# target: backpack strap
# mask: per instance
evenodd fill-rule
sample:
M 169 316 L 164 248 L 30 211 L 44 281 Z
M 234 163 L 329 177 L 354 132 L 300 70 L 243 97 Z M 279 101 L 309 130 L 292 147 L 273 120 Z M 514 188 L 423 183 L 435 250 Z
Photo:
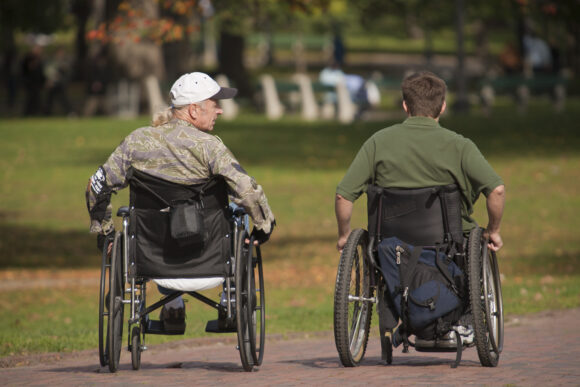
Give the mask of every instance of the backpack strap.
M 438 269 L 449 283 L 450 288 L 457 296 L 461 298 L 459 290 L 456 285 L 448 269 L 439 258 L 440 247 L 438 244 L 435 251 L 436 255 L 435 256 L 435 262 L 436 266 Z
M 409 320 L 408 310 L 409 284 L 420 256 L 423 250 L 422 246 L 415 246 L 409 255 L 409 247 L 405 244 L 402 246 L 396 246 L 396 261 L 399 268 L 402 295 L 401 296 L 401 314 L 402 326 L 401 333 L 404 345 L 403 352 L 408 353 L 409 342 L 408 338 L 411 328 Z M 404 270 L 401 259 L 401 255 L 403 253 L 409 256 L 409 262 Z

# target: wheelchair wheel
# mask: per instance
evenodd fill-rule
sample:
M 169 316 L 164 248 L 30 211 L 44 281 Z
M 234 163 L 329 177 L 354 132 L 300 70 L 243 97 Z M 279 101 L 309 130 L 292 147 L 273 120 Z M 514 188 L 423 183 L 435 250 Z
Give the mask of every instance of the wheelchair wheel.
M 100 365 L 103 367 L 108 364 L 107 350 L 108 330 L 108 317 L 109 315 L 108 310 L 107 295 L 109 294 L 111 259 L 111 255 L 106 253 L 109 242 L 108 238 L 105 243 L 105 247 L 103 250 L 101 271 L 99 305 L 99 355 Z
M 496 367 L 503 348 L 503 331 L 504 327 L 503 312 L 503 305 L 499 270 L 496 256 L 493 251 L 488 251 L 487 242 L 482 236 L 483 231 L 480 227 L 471 232 L 468 249 L 469 277 L 469 284 L 470 300 L 474 324 L 475 342 L 481 364 L 486 367 Z
M 336 280 L 334 302 L 334 330 L 335 342 L 341 362 L 345 367 L 353 367 L 358 365 L 363 358 L 366 350 L 371 322 L 373 295 L 373 291 L 370 285 L 370 274 L 369 259 L 367 255 L 368 235 L 367 231 L 362 229 L 356 229 L 350 235 L 341 255 Z
M 123 301 L 124 297 L 123 262 L 122 249 L 122 235 L 119 231 L 115 237 L 112 250 L 110 274 L 109 299 L 108 334 L 108 364 L 110 372 L 116 372 L 118 369 L 122 344 L 123 321 L 124 315 L 124 305 Z
M 131 331 L 131 352 L 132 366 L 133 370 L 139 370 L 141 361 L 141 331 L 139 326 L 134 326 Z
M 265 343 L 265 296 L 261 256 L 259 247 L 253 245 L 253 238 L 247 246 L 243 240 L 250 237 L 246 232 L 239 232 L 238 250 L 236 256 L 237 260 L 235 268 L 236 302 L 236 318 L 240 356 L 243 368 L 247 371 L 252 371 L 262 363 Z
M 263 358 L 265 343 L 265 294 L 262 263 L 260 246 L 253 246 L 253 242 L 251 242 L 248 254 L 247 265 L 247 289 L 249 289 L 249 306 L 247 310 L 249 315 L 248 318 L 250 342 L 252 357 L 255 365 L 260 366 L 262 362 Z

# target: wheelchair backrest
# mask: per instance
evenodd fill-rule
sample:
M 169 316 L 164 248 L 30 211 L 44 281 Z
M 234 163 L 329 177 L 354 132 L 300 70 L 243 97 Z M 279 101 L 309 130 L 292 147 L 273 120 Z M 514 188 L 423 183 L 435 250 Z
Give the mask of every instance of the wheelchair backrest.
M 462 244 L 463 238 L 461 212 L 461 197 L 459 189 L 455 184 L 412 189 L 396 188 L 386 188 L 374 185 L 369 185 L 367 191 L 368 228 L 371 239 L 377 244 L 384 238 L 395 236 L 409 244 L 417 246 L 433 246 L 452 243 Z
M 136 208 L 151 209 L 161 209 L 167 207 L 167 204 L 175 204 L 187 201 L 201 201 L 204 207 L 213 208 L 227 207 L 228 203 L 227 190 L 222 177 L 215 177 L 205 183 L 190 185 L 184 185 L 161 179 L 141 171 L 132 168 L 127 175 L 127 179 L 130 185 L 130 205 Z
M 132 264 L 130 274 L 138 277 L 155 278 L 192 278 L 222 276 L 229 271 L 227 263 L 230 257 L 230 246 L 228 237 L 231 226 L 229 221 L 227 187 L 222 177 L 212 178 L 208 183 L 188 186 L 166 181 L 132 168 L 127 177 L 130 187 L 130 222 L 129 226 L 130 242 L 130 259 Z M 171 206 L 188 201 L 202 202 L 203 222 L 206 236 L 198 244 L 182 245 L 172 238 L 169 227 Z

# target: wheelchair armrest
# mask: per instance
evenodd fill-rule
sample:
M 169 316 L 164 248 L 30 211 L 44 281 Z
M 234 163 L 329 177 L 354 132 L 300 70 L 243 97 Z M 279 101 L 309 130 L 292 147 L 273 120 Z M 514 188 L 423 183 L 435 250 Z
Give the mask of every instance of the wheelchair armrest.
M 118 217 L 124 217 L 129 216 L 130 212 L 130 211 L 128 206 L 123 206 L 118 209 L 117 214 Z

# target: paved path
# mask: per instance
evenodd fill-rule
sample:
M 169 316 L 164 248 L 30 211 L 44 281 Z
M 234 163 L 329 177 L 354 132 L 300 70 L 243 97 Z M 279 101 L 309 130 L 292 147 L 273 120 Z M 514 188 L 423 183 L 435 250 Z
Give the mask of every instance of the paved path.
M 222 336 L 222 339 L 188 340 L 157 346 L 143 353 L 141 371 L 131 371 L 130 353 L 122 352 L 121 369 L 117 374 L 109 374 L 108 369 L 99 367 L 97 351 L 86 351 L 74 354 L 64 354 L 60 359 L 42 358 L 33 365 L 0 368 L 0 386 L 33 385 L 160 385 L 164 386 L 183 385 L 263 386 L 330 385 L 352 386 L 393 384 L 398 385 L 492 385 L 531 386 L 580 385 L 580 309 L 566 311 L 546 312 L 533 316 L 513 320 L 506 324 L 504 350 L 497 368 L 481 368 L 475 348 L 465 350 L 461 365 L 456 370 L 449 367 L 455 355 L 411 352 L 403 355 L 399 348 L 395 351 L 393 364 L 389 366 L 381 364 L 378 338 L 371 339 L 364 362 L 358 368 L 343 368 L 339 363 L 332 334 L 328 332 L 287 340 L 270 339 L 267 343 L 264 363 L 258 372 L 250 373 L 243 372 L 237 352 L 234 348 L 234 335 Z

